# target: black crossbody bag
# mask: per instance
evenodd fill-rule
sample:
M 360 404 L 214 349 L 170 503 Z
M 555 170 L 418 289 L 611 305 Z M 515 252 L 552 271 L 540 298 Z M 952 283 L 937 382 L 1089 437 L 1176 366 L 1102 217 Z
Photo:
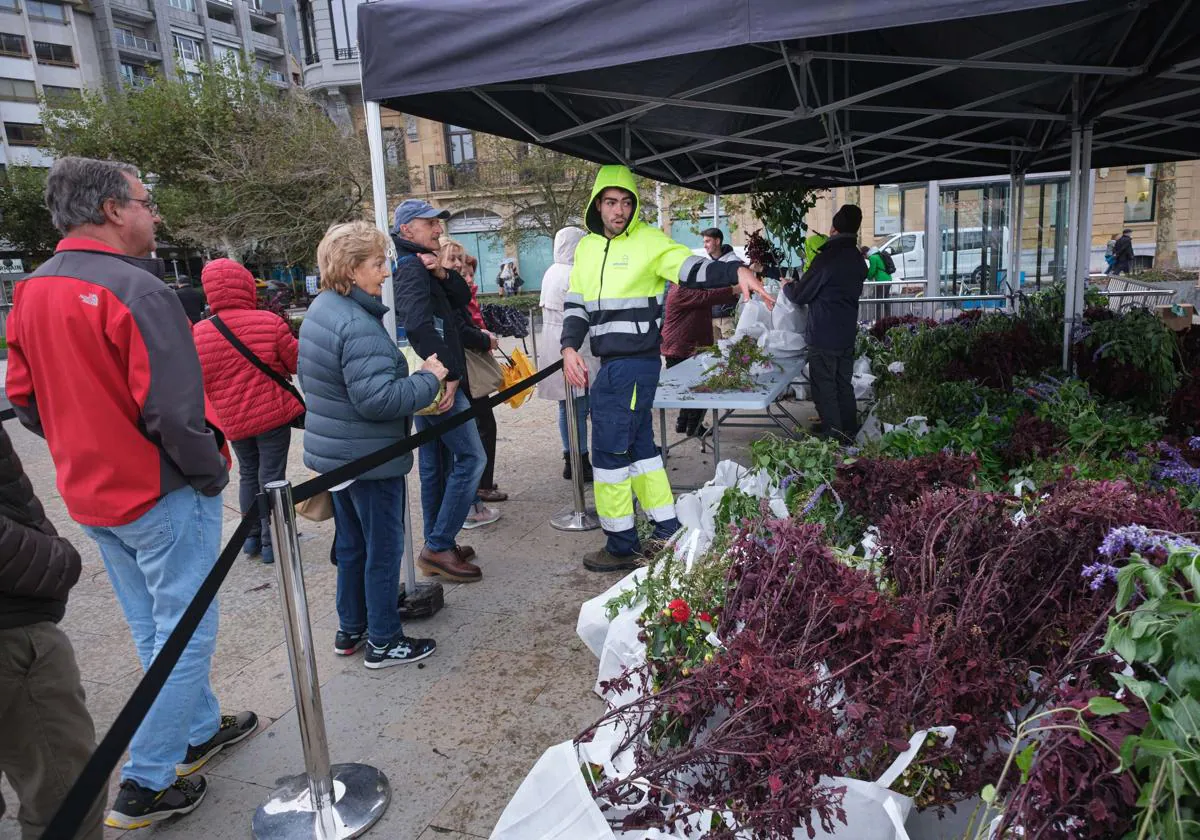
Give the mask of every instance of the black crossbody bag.
M 213 315 L 209 320 L 222 336 L 248 361 L 288 393 L 294 397 L 306 411 L 306 405 L 303 398 L 297 389 L 281 375 L 264 362 L 239 340 L 218 315 Z M 302 413 L 290 422 L 290 427 L 303 429 L 305 425 L 305 419 L 306 413 Z

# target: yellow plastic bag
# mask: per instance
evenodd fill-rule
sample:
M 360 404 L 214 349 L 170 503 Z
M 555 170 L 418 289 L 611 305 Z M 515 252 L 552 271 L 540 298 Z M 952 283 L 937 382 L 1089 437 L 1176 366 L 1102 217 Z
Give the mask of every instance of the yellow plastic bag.
M 424 361 L 410 345 L 406 345 L 400 348 L 406 361 L 410 375 L 420 370 Z M 416 412 L 417 415 L 435 415 L 439 413 L 438 405 L 445 395 L 445 383 L 441 382 L 439 386 L 439 390 L 432 403 L 428 406 Z
M 535 371 L 528 357 L 519 349 L 514 349 L 506 364 L 501 365 L 503 376 L 501 390 L 504 390 L 534 375 Z M 506 402 L 515 409 L 524 404 L 533 395 L 533 385 L 508 398 Z

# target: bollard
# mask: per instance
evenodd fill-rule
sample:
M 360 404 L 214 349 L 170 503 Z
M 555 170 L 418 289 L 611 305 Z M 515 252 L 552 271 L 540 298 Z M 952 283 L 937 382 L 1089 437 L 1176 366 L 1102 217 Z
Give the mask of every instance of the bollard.
M 259 840 L 342 840 L 361 836 L 382 816 L 390 800 L 390 786 L 385 775 L 374 767 L 353 762 L 331 766 L 316 668 L 315 651 L 305 591 L 290 481 L 276 481 L 266 485 L 271 507 L 271 524 L 276 554 L 284 626 L 306 773 L 281 779 L 281 784 L 257 810 L 253 820 L 253 836 Z
M 404 476 L 405 499 L 403 517 L 405 536 L 405 556 L 402 561 L 404 580 L 401 585 L 398 609 L 402 620 L 426 618 L 436 614 L 444 605 L 444 592 L 441 583 L 434 581 L 418 583 L 416 576 L 414 545 L 411 521 L 411 499 L 409 494 L 408 475 Z
M 585 531 L 597 529 L 601 525 L 595 512 L 588 509 L 586 503 L 579 436 L 574 387 L 566 380 L 564 371 L 567 425 L 573 481 L 574 501 L 573 507 L 565 509 L 551 518 L 550 523 L 553 528 L 564 531 Z

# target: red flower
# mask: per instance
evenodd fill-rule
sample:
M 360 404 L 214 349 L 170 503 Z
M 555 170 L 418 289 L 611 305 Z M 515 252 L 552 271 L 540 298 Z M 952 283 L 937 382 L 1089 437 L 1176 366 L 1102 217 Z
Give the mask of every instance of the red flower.
M 677 623 L 685 623 L 690 618 L 691 612 L 689 605 L 682 599 L 675 599 L 668 604 L 668 608 L 671 612 L 673 620 Z
M 704 622 L 711 623 L 711 617 L 709 613 L 705 612 L 701 612 L 699 615 L 699 619 Z

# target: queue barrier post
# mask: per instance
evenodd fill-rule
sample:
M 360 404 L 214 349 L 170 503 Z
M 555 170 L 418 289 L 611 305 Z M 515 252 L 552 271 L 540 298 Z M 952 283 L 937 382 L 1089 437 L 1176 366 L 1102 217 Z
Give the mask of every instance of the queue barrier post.
M 595 511 L 588 508 L 586 502 L 582 464 L 582 457 L 579 439 L 579 429 L 576 410 L 576 398 L 575 389 L 567 379 L 563 371 L 566 399 L 566 415 L 571 467 L 572 471 L 573 506 L 551 516 L 550 523 L 553 528 L 563 531 L 586 531 L 599 529 L 600 523 Z

